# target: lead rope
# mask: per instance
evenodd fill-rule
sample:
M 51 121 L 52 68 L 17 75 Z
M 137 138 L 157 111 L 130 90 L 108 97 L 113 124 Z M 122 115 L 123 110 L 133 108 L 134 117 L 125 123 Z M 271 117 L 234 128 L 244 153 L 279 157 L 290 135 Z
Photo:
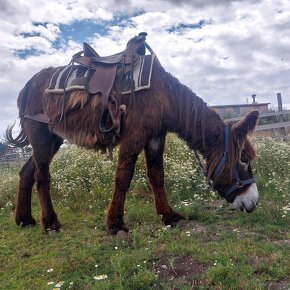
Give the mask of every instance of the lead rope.
M 220 196 L 215 189 L 214 190 L 213 184 L 207 177 L 206 171 L 203 165 L 199 155 L 198 154 L 196 150 L 193 150 L 195 155 L 195 156 L 198 166 L 202 172 L 205 177 L 207 181 L 207 189 L 208 189 L 216 193 L 219 198 Z

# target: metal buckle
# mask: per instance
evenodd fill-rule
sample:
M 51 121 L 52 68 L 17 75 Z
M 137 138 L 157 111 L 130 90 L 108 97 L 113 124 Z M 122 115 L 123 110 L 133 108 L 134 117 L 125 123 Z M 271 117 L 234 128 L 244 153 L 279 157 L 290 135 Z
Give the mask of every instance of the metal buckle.
M 239 181 L 238 180 L 236 184 L 238 188 L 242 188 L 245 184 L 244 185 L 244 181 L 240 180 Z

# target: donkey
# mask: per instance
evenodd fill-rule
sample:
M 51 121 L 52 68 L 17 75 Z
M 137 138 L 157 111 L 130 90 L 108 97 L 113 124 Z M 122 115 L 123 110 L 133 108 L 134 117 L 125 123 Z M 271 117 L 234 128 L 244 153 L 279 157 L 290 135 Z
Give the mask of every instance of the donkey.
M 133 175 L 136 161 L 140 152 L 144 150 L 146 159 L 147 175 L 153 193 L 157 214 L 161 216 L 165 225 L 175 225 L 185 217 L 172 209 L 168 202 L 164 186 L 164 175 L 163 156 L 166 134 L 172 132 L 185 141 L 190 148 L 200 153 L 205 161 L 205 174 L 215 190 L 237 209 L 251 212 L 255 209 L 258 198 L 258 192 L 250 163 L 255 156 L 255 152 L 248 138 L 249 134 L 254 131 L 259 115 L 259 111 L 252 111 L 236 123 L 227 123 L 199 97 L 163 68 L 156 57 L 153 64 L 151 85 L 149 89 L 136 92 L 133 101 L 131 94 L 122 95 L 120 102 L 127 109 L 121 121 L 121 130 L 118 134 L 114 132 L 101 133 L 99 124 L 102 111 L 102 97 L 100 93 L 88 94 L 81 90 L 68 92 L 64 109 L 66 118 L 60 118 L 62 94 L 48 95 L 46 91 L 51 78 L 58 68 L 46 68 L 34 75 L 20 92 L 17 103 L 18 104 L 21 127 L 19 137 L 13 138 L 12 133 L 13 126 L 7 127 L 6 138 L 11 145 L 22 147 L 32 144 L 33 154 L 21 169 L 15 216 L 16 223 L 24 227 L 37 224 L 31 213 L 31 198 L 32 188 L 35 182 L 41 207 L 41 223 L 45 231 L 60 230 L 61 225 L 52 203 L 50 192 L 50 163 L 65 139 L 82 147 L 105 150 L 119 145 L 119 154 L 112 197 L 107 211 L 106 224 L 109 234 L 127 233 L 129 229 L 124 220 L 124 203 Z M 37 115 L 46 116 L 49 122 L 29 117 Z

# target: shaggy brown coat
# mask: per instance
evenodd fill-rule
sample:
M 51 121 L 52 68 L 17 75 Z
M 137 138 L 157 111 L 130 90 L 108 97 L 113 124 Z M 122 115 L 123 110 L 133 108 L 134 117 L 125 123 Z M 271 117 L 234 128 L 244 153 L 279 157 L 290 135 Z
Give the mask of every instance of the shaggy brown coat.
M 33 148 L 33 156 L 29 159 L 20 172 L 20 177 L 17 206 L 15 213 L 16 223 L 24 226 L 37 223 L 31 213 L 31 190 L 36 180 L 42 215 L 42 223 L 45 230 L 59 230 L 61 226 L 53 207 L 50 195 L 50 180 L 49 165 L 64 139 L 83 147 L 106 150 L 120 144 L 119 157 L 116 171 L 114 191 L 107 213 L 106 223 L 110 233 L 115 235 L 119 231 L 129 231 L 124 221 L 124 205 L 126 194 L 133 176 L 135 164 L 139 153 L 144 149 L 146 158 L 147 174 L 153 192 L 156 209 L 166 225 L 173 225 L 185 217 L 172 209 L 167 201 L 164 184 L 163 152 L 167 132 L 174 132 L 182 139 L 186 141 L 189 147 L 200 152 L 206 161 L 207 175 L 209 180 L 223 153 L 224 147 L 224 128 L 225 124 L 217 113 L 211 109 L 187 87 L 183 85 L 175 78 L 165 71 L 156 58 L 153 68 L 151 89 L 137 92 L 133 101 L 129 94 L 121 97 L 120 104 L 125 104 L 127 109 L 122 124 L 121 134 L 102 134 L 99 129 L 99 123 L 101 111 L 101 95 L 87 95 L 81 90 L 68 93 L 67 100 L 65 105 L 66 121 L 59 122 L 61 111 L 61 95 L 53 95 L 44 93 L 51 77 L 57 68 L 47 68 L 36 74 L 26 85 L 19 95 L 18 104 L 23 131 L 18 138 L 12 139 L 11 130 L 7 130 L 7 138 L 10 142 L 20 146 L 31 144 Z M 235 124 L 230 124 L 231 128 L 229 158 L 215 182 L 215 188 L 220 192 L 224 191 L 235 183 L 232 175 L 233 167 L 237 168 L 240 176 L 245 179 L 253 176 L 249 165 L 246 170 L 238 163 L 242 157 L 248 161 L 254 158 L 254 151 L 246 135 L 254 130 L 259 113 L 255 111 L 246 116 L 243 120 Z M 25 118 L 24 114 L 31 114 L 44 113 L 53 121 L 50 125 Z M 248 186 L 235 191 L 228 197 L 228 201 L 232 203 L 236 196 L 243 193 Z

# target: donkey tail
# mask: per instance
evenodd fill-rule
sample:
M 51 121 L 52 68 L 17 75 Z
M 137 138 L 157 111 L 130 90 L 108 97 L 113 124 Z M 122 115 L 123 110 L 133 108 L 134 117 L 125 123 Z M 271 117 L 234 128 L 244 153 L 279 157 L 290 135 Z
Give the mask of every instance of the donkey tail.
M 19 116 L 20 120 L 21 130 L 18 136 L 14 138 L 13 135 L 13 130 L 15 126 L 15 122 L 11 125 L 8 126 L 5 133 L 4 134 L 4 142 L 13 147 L 23 148 L 29 145 L 28 137 L 27 136 L 23 130 L 22 124 L 23 120 L 23 116 L 25 115 L 27 103 L 28 98 L 30 93 L 32 81 L 34 77 L 28 81 L 24 87 L 20 92 L 17 100 L 17 104 L 19 109 Z
M 21 130 L 19 134 L 15 139 L 13 136 L 13 129 L 15 125 L 15 121 L 13 124 L 8 126 L 4 135 L 5 142 L 9 145 L 13 147 L 16 147 L 23 148 L 30 144 L 29 143 L 27 135 L 24 133 L 23 128 Z

